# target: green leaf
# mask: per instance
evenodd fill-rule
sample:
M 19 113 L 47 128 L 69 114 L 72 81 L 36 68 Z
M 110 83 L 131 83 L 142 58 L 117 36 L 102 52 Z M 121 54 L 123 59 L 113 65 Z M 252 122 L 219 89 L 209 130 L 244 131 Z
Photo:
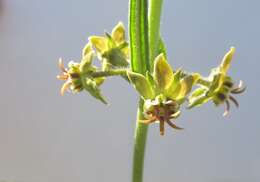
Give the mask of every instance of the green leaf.
M 131 83 L 132 83 L 135 88 L 144 99 L 152 99 L 154 97 L 154 93 L 153 90 L 150 85 L 146 78 L 141 74 L 132 72 L 130 71 L 128 71 L 127 74 L 128 77 Z
M 171 67 L 167 62 L 164 55 L 162 54 L 161 54 L 157 56 L 154 63 L 154 74 L 153 76 L 155 81 L 157 85 L 159 90 L 163 91 L 167 89 L 171 84 L 174 78 L 173 71 Z

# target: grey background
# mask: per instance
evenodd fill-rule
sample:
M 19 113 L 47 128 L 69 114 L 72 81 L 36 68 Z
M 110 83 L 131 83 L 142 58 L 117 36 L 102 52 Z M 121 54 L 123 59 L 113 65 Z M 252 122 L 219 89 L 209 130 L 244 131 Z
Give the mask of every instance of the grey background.
M 127 25 L 128 0 L 80 0 L 74 1 L 54 0 L 6 0 L 0 20 L 0 75 L 1 79 L 0 100 L 0 180 L 30 182 L 85 182 L 130 181 L 131 173 L 132 151 L 137 95 L 129 85 L 119 78 L 107 80 L 102 89 L 110 104 L 109 108 L 93 99 L 86 93 L 74 95 L 68 93 L 63 98 L 58 94 L 62 83 L 55 78 L 58 73 L 57 60 L 61 55 L 67 62 L 72 59 L 78 60 L 89 35 L 101 35 L 105 29 L 109 32 L 120 19 Z M 145 181 L 153 182 L 164 181 L 201 182 L 260 182 L 260 146 L 259 94 L 259 68 L 260 64 L 259 35 L 260 0 L 220 0 L 216 1 L 206 0 L 181 0 L 177 1 L 165 0 L 162 20 L 162 34 L 168 47 L 169 61 L 175 68 L 182 67 L 189 71 L 198 71 L 206 76 L 211 68 L 217 66 L 231 45 L 238 48 L 229 74 L 236 80 L 243 79 L 248 88 L 245 94 L 238 97 L 241 106 L 238 110 L 233 107 L 229 117 L 222 118 L 223 107 L 215 108 L 211 103 L 188 112 L 184 111 L 177 123 L 186 129 L 178 132 L 168 128 L 164 137 L 160 137 L 157 124 L 150 127 L 145 166 Z

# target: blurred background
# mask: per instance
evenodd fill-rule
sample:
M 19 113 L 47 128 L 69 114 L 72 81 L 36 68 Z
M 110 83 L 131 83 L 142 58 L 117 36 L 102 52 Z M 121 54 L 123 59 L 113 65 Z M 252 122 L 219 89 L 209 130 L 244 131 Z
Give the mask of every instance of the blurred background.
M 109 182 L 131 181 L 131 169 L 133 140 L 138 94 L 121 78 L 108 79 L 101 90 L 110 103 L 109 107 L 94 99 L 84 92 L 76 95 L 67 93 L 62 98 L 59 93 L 62 82 L 55 79 L 59 72 L 57 61 L 60 56 L 66 61 L 80 59 L 82 49 L 87 42 L 87 37 L 91 35 L 102 35 L 105 30 L 110 31 L 120 20 L 127 24 L 128 0 L 78 0 L 74 1 L 52 0 L 29 0 L 25 1 L 15 0 L 2 0 L 0 11 L 0 75 L 1 79 L 0 100 L 0 181 L 27 182 Z M 182 114 L 177 121 L 178 125 L 184 127 L 185 131 L 177 131 L 167 128 L 165 137 L 160 137 L 158 125 L 151 125 L 148 139 L 144 178 L 146 182 L 170 181 L 193 182 L 260 182 L 260 136 L 259 99 L 260 35 L 259 12 L 260 1 L 256 0 L 220 0 L 216 1 L 204 0 L 165 0 L 161 25 L 162 35 L 167 45 L 169 61 L 174 68 L 181 67 L 188 71 L 197 71 L 206 76 L 212 68 L 219 64 L 224 54 L 234 45 L 237 49 L 229 74 L 236 80 L 243 79 L 248 88 L 245 94 L 237 96 L 241 108 L 232 107 L 230 114 L 227 118 L 222 117 L 223 107 L 216 108 L 210 103 Z

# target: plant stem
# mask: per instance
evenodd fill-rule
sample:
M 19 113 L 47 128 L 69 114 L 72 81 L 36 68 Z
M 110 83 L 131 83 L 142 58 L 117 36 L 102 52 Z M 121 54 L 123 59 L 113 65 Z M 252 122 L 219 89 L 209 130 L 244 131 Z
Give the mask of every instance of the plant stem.
M 148 26 L 148 0 L 129 0 L 129 28 L 131 56 L 131 71 L 140 73 L 144 75 L 150 69 L 149 52 Z M 143 118 L 143 101 L 140 97 L 139 107 L 138 109 L 137 118 L 135 135 L 134 150 L 133 158 L 132 181 L 135 182 L 142 182 L 143 178 L 143 169 L 145 150 L 146 138 L 148 129 L 148 125 L 143 124 L 138 121 Z
M 126 76 L 126 71 L 128 70 L 124 69 L 110 69 L 112 70 L 104 71 L 97 71 L 90 74 L 93 78 L 102 77 L 115 76 L 119 75 L 124 76 Z
M 150 57 L 150 63 L 151 67 L 153 67 L 153 62 L 158 53 L 158 48 L 160 37 L 160 24 L 161 12 L 162 8 L 163 0 L 150 0 L 149 3 L 149 39 Z M 154 68 L 150 68 L 152 69 Z
M 112 70 L 104 71 L 97 71 L 90 74 L 92 76 L 90 77 L 96 78 L 101 77 L 118 76 L 118 75 L 122 76 L 128 80 L 126 72 L 127 72 L 127 69 L 110 69 Z M 197 82 L 197 83 L 206 87 L 209 87 L 211 83 L 211 82 L 201 77 Z M 186 73 L 185 72 L 184 76 L 188 76 L 190 74 Z M 88 74 L 85 75 L 88 76 Z
M 139 104 L 139 106 L 137 114 L 137 119 L 136 123 L 135 136 L 134 141 L 135 139 L 134 147 L 133 166 L 132 181 L 135 182 L 142 182 L 143 180 L 144 161 L 145 152 L 146 142 L 148 130 L 148 125 L 139 122 L 140 119 L 144 119 L 143 114 L 143 101 L 144 100 L 140 99 Z
M 158 51 L 159 32 L 160 26 L 160 16 L 161 12 L 162 0 L 150 0 L 149 4 L 150 4 L 149 14 L 150 18 L 149 27 L 148 24 L 148 0 L 130 0 L 129 9 L 129 30 L 130 38 L 131 60 L 131 67 L 132 71 L 137 72 L 144 74 L 148 71 L 150 71 L 153 65 L 153 61 Z M 132 182 L 143 182 L 143 172 L 144 160 L 146 141 L 148 129 L 148 125 L 139 122 L 139 120 L 144 118 L 143 113 L 143 101 L 144 100 L 140 99 L 137 117 L 135 136 L 134 151 L 133 161 Z
M 131 60 L 131 67 L 132 71 L 142 73 L 140 74 L 145 74 L 147 70 L 149 70 L 150 66 L 149 61 L 149 49 L 148 28 L 148 0 L 130 0 L 129 7 L 129 34 L 130 38 Z

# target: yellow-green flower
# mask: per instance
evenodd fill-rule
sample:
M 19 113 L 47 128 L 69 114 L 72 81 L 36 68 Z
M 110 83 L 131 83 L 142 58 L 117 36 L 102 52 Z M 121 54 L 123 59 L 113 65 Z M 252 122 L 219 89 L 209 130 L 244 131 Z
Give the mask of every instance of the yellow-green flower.
M 125 29 L 122 22 L 119 22 L 114 28 L 111 35 L 107 32 L 104 37 L 102 36 L 93 36 L 89 37 L 89 40 L 97 52 L 98 54 L 99 59 L 103 60 L 104 67 L 108 66 L 105 64 L 111 64 L 112 66 L 121 67 L 125 67 L 129 65 L 128 61 L 129 55 L 129 49 L 128 44 L 126 40 Z
M 245 87 L 243 87 L 243 84 L 241 80 L 239 84 L 236 88 L 232 79 L 232 78 L 227 75 L 227 72 L 230 66 L 233 55 L 235 51 L 235 47 L 231 47 L 230 51 L 225 55 L 220 66 L 212 70 L 208 78 L 207 79 L 210 84 L 208 87 L 204 86 L 203 88 L 203 86 L 197 89 L 193 92 L 189 98 L 189 108 L 191 108 L 195 106 L 199 106 L 209 101 L 210 100 L 212 100 L 215 105 L 217 106 L 224 103 L 226 104 L 226 109 L 223 115 L 227 115 L 230 109 L 230 101 L 232 102 L 238 107 L 239 105 L 237 101 L 232 95 L 233 94 L 239 94 L 245 91 Z
M 59 66 L 61 70 L 61 74 L 56 77 L 60 80 L 64 80 L 65 82 L 62 87 L 60 93 L 61 91 L 61 95 L 64 95 L 65 91 L 70 90 L 74 93 L 77 93 L 83 90 L 83 89 L 89 92 L 92 96 L 106 104 L 107 103 L 104 98 L 101 94 L 100 91 L 99 86 L 103 81 L 102 79 L 98 78 L 92 78 L 90 74 L 94 72 L 97 69 L 94 65 L 93 67 L 92 63 L 94 52 L 90 50 L 85 52 L 86 53 L 82 58 L 81 62 L 77 63 L 72 61 L 68 63 L 68 68 L 65 68 L 62 59 L 59 60 Z
M 127 73 L 128 77 L 130 81 L 137 91 L 138 91 L 145 101 L 144 108 L 144 113 L 147 119 L 140 122 L 147 123 L 152 123 L 156 121 L 160 122 L 160 132 L 162 136 L 164 133 L 164 124 L 165 122 L 175 129 L 181 129 L 169 120 L 177 118 L 180 114 L 180 106 L 184 101 L 186 97 L 191 90 L 193 85 L 196 83 L 199 78 L 199 75 L 195 73 L 190 75 L 184 76 L 181 70 L 179 70 L 174 73 L 172 67 L 168 64 L 165 55 L 161 54 L 156 57 L 154 64 L 154 70 L 152 76 L 148 71 L 145 77 L 141 74 L 129 71 Z

